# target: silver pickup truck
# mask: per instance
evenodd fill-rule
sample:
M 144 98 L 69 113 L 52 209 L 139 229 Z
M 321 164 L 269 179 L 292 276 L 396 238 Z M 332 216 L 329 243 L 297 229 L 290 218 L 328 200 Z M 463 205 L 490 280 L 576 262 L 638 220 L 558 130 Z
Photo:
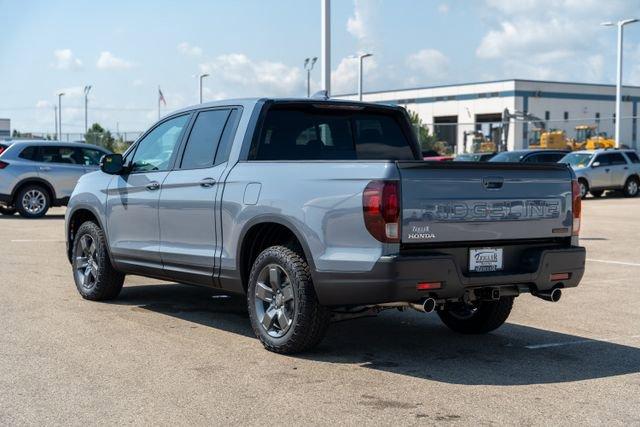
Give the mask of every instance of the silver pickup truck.
M 448 327 L 462 333 L 486 333 L 506 322 L 516 296 L 527 292 L 549 301 L 558 301 L 562 289 L 578 286 L 584 272 L 585 250 L 577 244 L 580 225 L 580 194 L 572 170 L 564 164 L 440 163 L 423 161 L 405 110 L 400 107 L 312 98 L 235 100 L 204 104 L 174 112 L 154 125 L 123 156 L 115 154 L 102 157 L 100 171 L 82 176 L 70 200 L 66 216 L 67 247 L 76 287 L 84 299 L 103 300 L 118 296 L 126 273 L 140 275 L 246 294 L 252 329 L 268 350 L 284 353 L 304 351 L 320 342 L 331 320 L 367 315 L 391 308 L 436 312 Z

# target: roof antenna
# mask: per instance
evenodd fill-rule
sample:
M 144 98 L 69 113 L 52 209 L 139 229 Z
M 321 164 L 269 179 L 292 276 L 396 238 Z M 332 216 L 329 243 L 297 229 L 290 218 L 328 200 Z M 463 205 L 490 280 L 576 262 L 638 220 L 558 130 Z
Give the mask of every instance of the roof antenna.
M 328 100 L 329 98 L 328 91 L 326 90 L 319 90 L 312 95 L 312 98 L 317 99 Z

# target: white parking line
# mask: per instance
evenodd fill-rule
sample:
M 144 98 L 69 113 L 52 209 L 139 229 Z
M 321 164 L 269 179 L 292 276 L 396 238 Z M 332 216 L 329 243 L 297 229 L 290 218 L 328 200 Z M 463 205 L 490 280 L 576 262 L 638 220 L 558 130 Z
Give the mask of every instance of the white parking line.
M 14 239 L 9 242 L 16 243 L 23 243 L 42 242 L 64 242 L 63 240 L 55 239 Z
M 611 338 L 607 339 L 597 338 L 589 339 L 585 339 L 570 341 L 541 344 L 529 345 L 524 346 L 525 348 L 530 349 L 540 349 L 563 346 L 583 344 L 588 343 L 611 342 L 622 341 L 627 339 L 631 339 L 640 338 L 640 335 L 631 335 L 633 336 Z
M 587 261 L 594 262 L 606 263 L 611 264 L 640 267 L 640 263 L 625 262 L 619 261 L 608 260 L 592 259 L 587 259 Z

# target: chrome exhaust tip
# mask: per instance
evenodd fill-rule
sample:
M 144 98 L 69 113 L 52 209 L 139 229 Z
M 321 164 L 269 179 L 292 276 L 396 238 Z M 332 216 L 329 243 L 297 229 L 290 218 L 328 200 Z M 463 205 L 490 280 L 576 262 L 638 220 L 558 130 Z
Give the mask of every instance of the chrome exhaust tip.
M 555 288 L 549 291 L 539 292 L 534 295 L 544 300 L 552 302 L 557 302 L 561 299 L 562 293 L 561 289 L 559 288 Z
M 422 305 L 424 313 L 431 313 L 435 310 L 436 306 L 436 302 L 434 298 L 426 298 L 423 303 Z

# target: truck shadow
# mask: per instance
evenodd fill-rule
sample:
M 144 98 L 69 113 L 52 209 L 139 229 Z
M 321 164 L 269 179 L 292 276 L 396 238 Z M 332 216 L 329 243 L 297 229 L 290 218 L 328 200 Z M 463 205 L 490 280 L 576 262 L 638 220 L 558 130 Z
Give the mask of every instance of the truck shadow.
M 458 335 L 442 325 L 435 314 L 428 315 L 412 312 L 387 311 L 377 316 L 341 322 L 332 324 L 326 337 L 317 349 L 294 357 L 311 361 L 351 365 L 423 379 L 463 385 L 522 385 L 567 382 L 609 377 L 640 372 L 640 348 L 509 323 L 490 334 L 479 336 Z M 182 285 L 163 285 L 126 286 L 115 304 L 128 305 L 137 310 L 148 310 L 202 325 L 250 337 L 254 336 L 250 326 L 244 297 L 219 295 L 213 290 Z

